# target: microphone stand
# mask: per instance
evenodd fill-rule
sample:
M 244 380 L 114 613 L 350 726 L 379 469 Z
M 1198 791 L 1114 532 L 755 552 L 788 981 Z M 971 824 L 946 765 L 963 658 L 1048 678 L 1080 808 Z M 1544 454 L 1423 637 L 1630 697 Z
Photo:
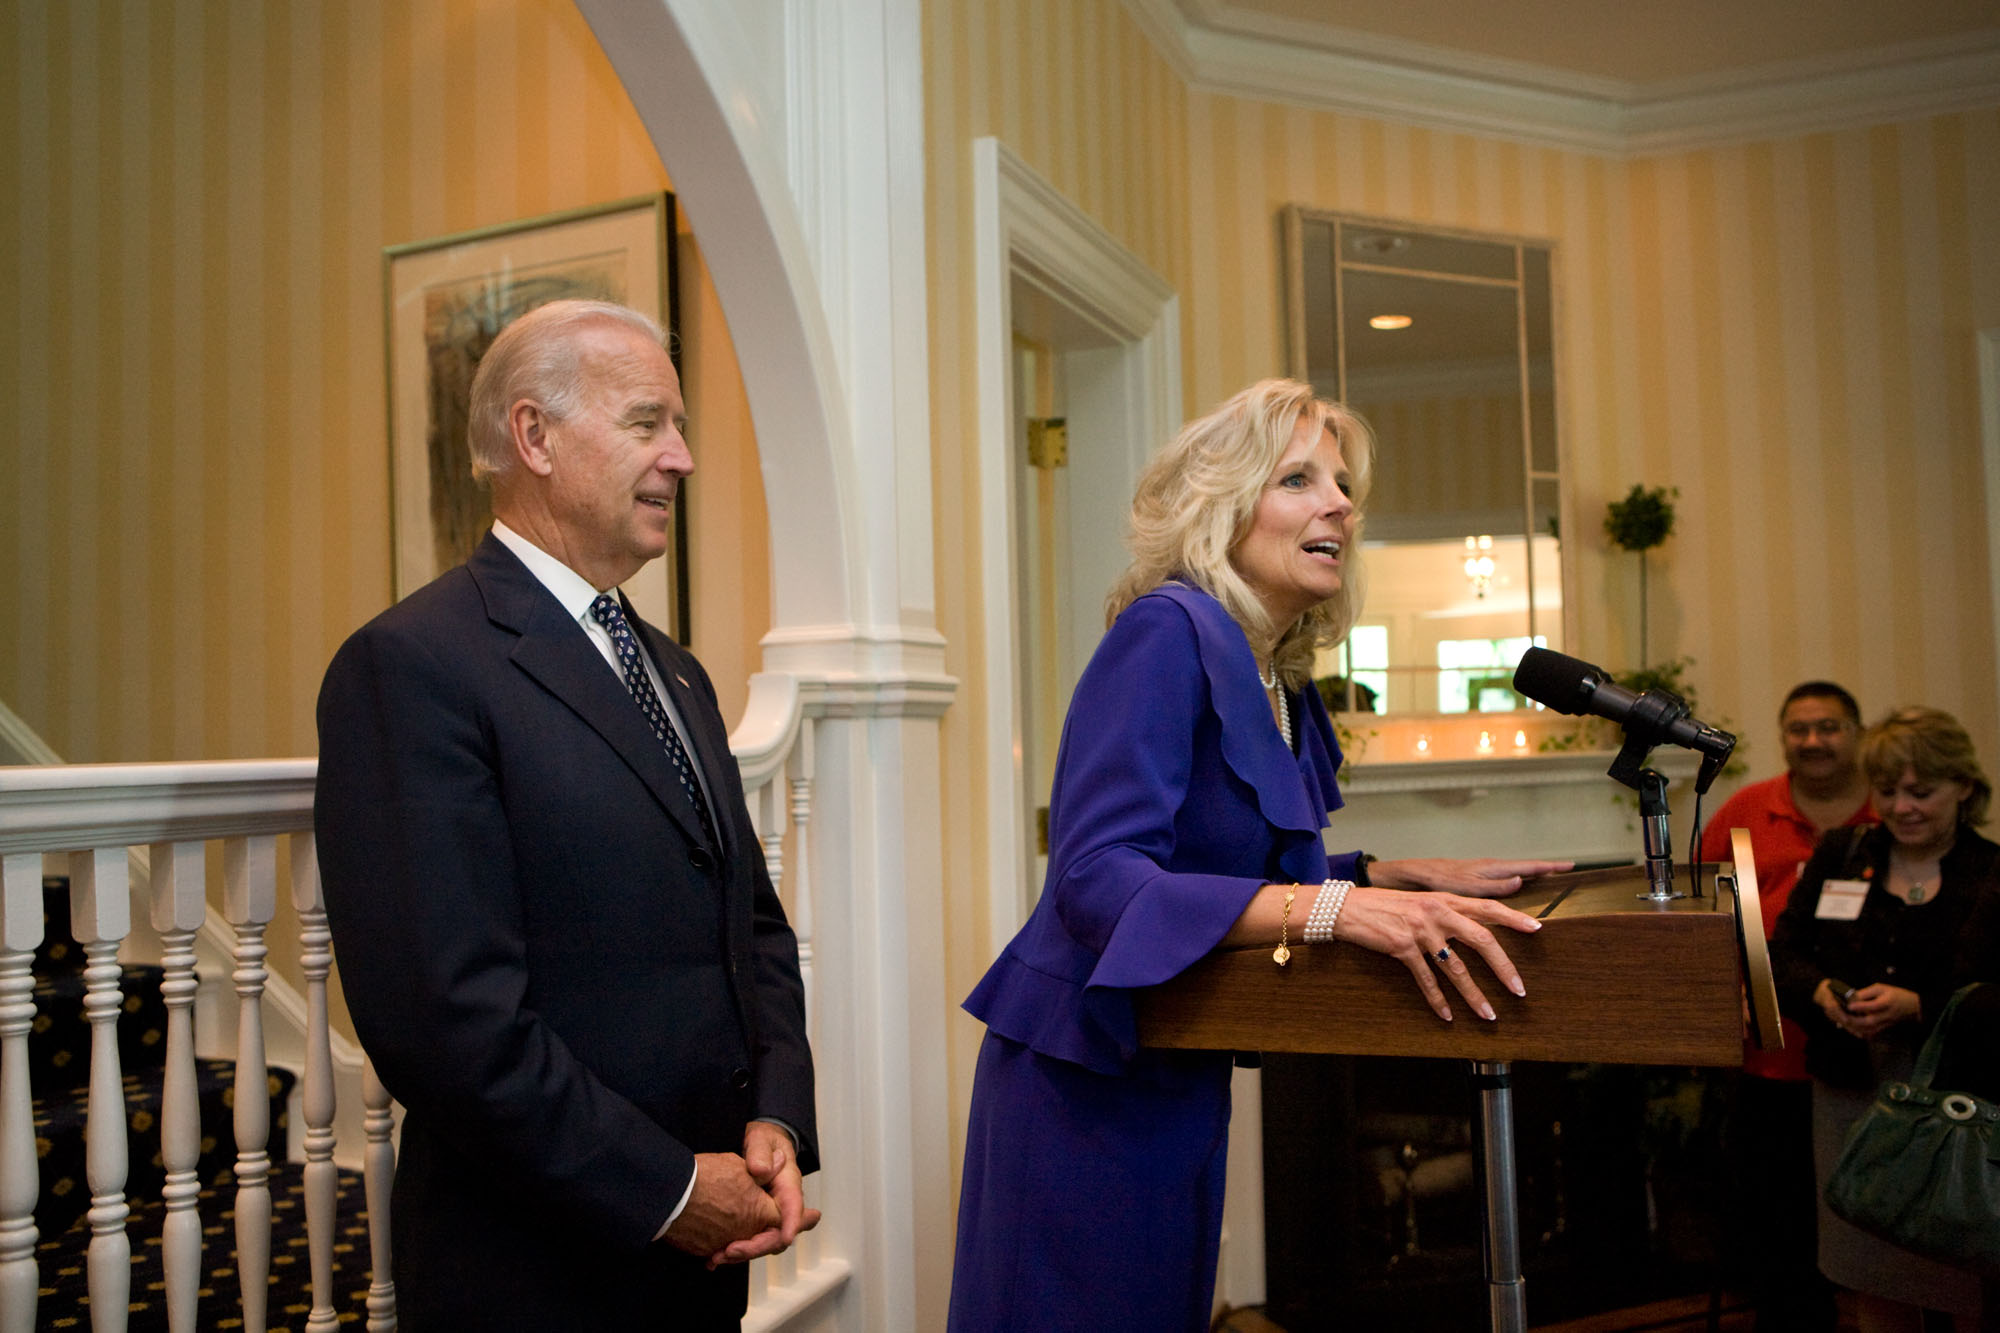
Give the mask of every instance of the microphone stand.
M 1491 1333 L 1526 1333 L 1525 1286 L 1520 1249 L 1510 1061 L 1472 1060 L 1469 1071 L 1478 1102 L 1477 1168 L 1481 1176 L 1484 1207 L 1482 1244 Z M 1685 735 L 1677 739 L 1672 730 L 1692 715 L 1686 700 L 1670 691 L 1659 689 L 1640 692 L 1629 704 L 1605 715 L 1621 719 L 1626 739 L 1607 773 L 1639 794 L 1649 892 L 1637 896 L 1662 908 L 1689 894 L 1674 892 L 1666 777 L 1644 764 L 1654 746 L 1673 740 L 1688 745 Z M 1696 723 L 1703 760 L 1696 785 L 1697 794 L 1705 794 L 1733 748 L 1735 737 Z M 1586 663 L 1571 663 L 1586 674 L 1572 698 L 1566 691 L 1554 706 L 1566 714 L 1590 711 L 1585 700 L 1610 678 Z M 1523 691 L 1539 699 L 1539 690 Z
M 1525 1286 L 1520 1246 L 1510 1061 L 1473 1060 L 1469 1070 L 1478 1101 L 1479 1150 L 1476 1155 L 1484 1205 L 1482 1245 L 1491 1333 L 1526 1333 Z M 1642 695 L 1625 723 L 1626 739 L 1608 771 L 1611 777 L 1639 792 L 1649 892 L 1636 897 L 1661 905 L 1689 895 L 1674 892 L 1666 776 L 1644 765 L 1653 747 L 1666 736 L 1668 727 L 1691 711 L 1682 699 L 1664 690 Z M 1707 755 L 1698 789 L 1705 791 L 1723 762 Z
M 1644 855 L 1650 892 L 1638 896 L 1641 900 L 1661 904 L 1690 896 L 1674 890 L 1667 780 L 1663 774 L 1643 764 L 1654 744 L 1648 728 L 1628 728 L 1625 742 L 1608 771 L 1609 776 L 1639 792 Z
M 1691 710 L 1681 697 L 1667 690 L 1650 690 L 1638 695 L 1624 723 L 1625 741 L 1607 771 L 1609 776 L 1639 793 L 1644 855 L 1650 892 L 1637 896 L 1642 900 L 1661 905 L 1691 895 L 1674 889 L 1666 777 L 1644 764 L 1652 749 L 1669 738 L 1669 728 L 1689 716 Z M 1718 747 L 1705 747 L 1696 791 L 1704 794 L 1720 771 L 1734 742 L 1734 737 L 1704 728 L 1704 733 L 1728 744 Z

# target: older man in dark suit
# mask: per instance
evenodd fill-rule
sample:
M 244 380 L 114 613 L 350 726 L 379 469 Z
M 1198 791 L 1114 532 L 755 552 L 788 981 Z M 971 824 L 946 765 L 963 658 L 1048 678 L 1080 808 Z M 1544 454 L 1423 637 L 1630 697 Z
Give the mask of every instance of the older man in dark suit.
M 711 684 L 694 657 L 634 615 L 616 588 L 666 549 L 676 488 L 692 469 L 678 378 L 652 320 L 607 303 L 555 302 L 523 316 L 496 339 L 474 379 L 469 433 L 476 472 L 491 479 L 496 524 L 470 559 L 361 628 L 334 657 L 319 699 L 318 847 L 339 965 L 356 1029 L 386 1085 L 406 1108 L 392 1209 L 395 1280 L 405 1330 L 736 1329 L 745 1306 L 744 1260 L 783 1249 L 819 1215 L 804 1206 L 800 1173 L 817 1169 L 812 1080 L 796 946 L 754 837 Z

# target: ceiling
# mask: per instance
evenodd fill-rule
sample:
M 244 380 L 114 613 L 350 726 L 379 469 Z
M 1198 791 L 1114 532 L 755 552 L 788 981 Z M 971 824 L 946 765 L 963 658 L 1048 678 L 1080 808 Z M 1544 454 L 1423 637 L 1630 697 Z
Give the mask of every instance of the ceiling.
M 1393 120 L 1624 156 L 1887 123 L 2000 105 L 2000 0 L 1383 0 L 1123 0 L 1127 9 L 1192 88 Z
M 1858 69 L 1896 63 L 1939 42 L 1971 43 L 2000 35 L 2000 0 L 1619 0 L 1225 0 L 1186 0 L 1181 8 L 1202 23 L 1225 29 L 1285 24 L 1315 31 L 1329 49 L 1378 45 L 1383 40 L 1420 46 L 1442 68 L 1499 60 L 1543 67 L 1558 82 L 1566 75 L 1629 84 L 1636 88 L 1683 85 L 1807 62 Z

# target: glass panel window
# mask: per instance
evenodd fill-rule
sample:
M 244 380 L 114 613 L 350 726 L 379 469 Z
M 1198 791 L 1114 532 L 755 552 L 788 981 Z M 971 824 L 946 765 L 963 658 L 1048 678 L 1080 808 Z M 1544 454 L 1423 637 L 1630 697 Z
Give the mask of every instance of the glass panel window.
M 1356 625 L 1342 644 L 1330 654 L 1322 653 L 1316 673 L 1316 682 L 1329 711 L 1385 712 L 1389 705 L 1389 637 L 1387 627 L 1382 625 Z
M 1517 636 L 1509 638 L 1444 640 L 1437 644 L 1439 711 L 1445 713 L 1500 712 L 1528 706 L 1527 701 L 1512 688 L 1512 674 L 1520 659 L 1530 645 L 1546 647 L 1544 636 Z

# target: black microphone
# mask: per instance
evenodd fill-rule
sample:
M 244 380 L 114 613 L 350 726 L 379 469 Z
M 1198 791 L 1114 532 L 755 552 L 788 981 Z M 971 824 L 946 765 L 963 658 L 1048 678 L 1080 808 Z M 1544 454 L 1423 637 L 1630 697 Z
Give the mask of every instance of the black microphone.
M 1689 707 L 1679 695 L 1661 688 L 1637 693 L 1616 683 L 1602 668 L 1541 647 L 1530 647 L 1520 660 L 1512 682 L 1516 691 L 1565 715 L 1598 715 L 1617 723 L 1627 732 L 1628 739 L 1649 746 L 1666 743 L 1697 751 L 1705 757 L 1696 791 L 1705 792 L 1732 752 L 1737 737 L 1693 718 Z

